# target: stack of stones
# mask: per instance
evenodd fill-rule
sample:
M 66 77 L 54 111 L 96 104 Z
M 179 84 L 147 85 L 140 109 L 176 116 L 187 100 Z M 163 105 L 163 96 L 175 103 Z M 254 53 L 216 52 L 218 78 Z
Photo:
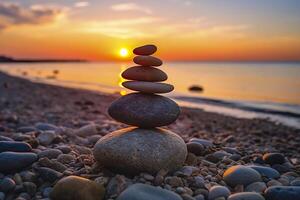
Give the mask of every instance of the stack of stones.
M 140 66 L 130 67 L 122 73 L 122 77 L 129 80 L 123 83 L 123 86 L 136 92 L 123 96 L 112 103 L 108 110 L 109 115 L 116 120 L 131 126 L 131 127 L 115 131 L 103 137 L 95 144 L 93 152 L 96 160 L 103 166 L 111 170 L 127 174 L 136 174 L 142 172 L 146 172 L 154 174 L 160 170 L 173 171 L 181 167 L 185 160 L 187 153 L 187 149 L 183 140 L 176 134 L 168 130 L 156 127 L 166 126 L 174 122 L 178 117 L 180 113 L 179 106 L 172 100 L 156 93 L 166 93 L 171 92 L 174 88 L 172 85 L 160 82 L 167 80 L 167 74 L 156 67 L 162 65 L 162 61 L 156 57 L 150 56 L 158 49 L 153 45 L 146 45 L 134 49 L 133 53 L 137 55 L 133 61 Z

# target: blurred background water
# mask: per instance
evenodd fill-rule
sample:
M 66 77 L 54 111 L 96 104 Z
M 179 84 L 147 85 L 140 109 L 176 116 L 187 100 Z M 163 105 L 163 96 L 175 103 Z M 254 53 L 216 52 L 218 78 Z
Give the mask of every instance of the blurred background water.
M 265 118 L 288 125 L 300 128 L 300 63 L 294 63 L 274 62 L 270 63 L 246 62 L 169 62 L 159 67 L 167 73 L 169 77 L 167 81 L 175 86 L 175 90 L 169 96 L 182 105 L 191 107 L 195 107 L 214 112 L 246 118 Z M 79 63 L 18 63 L 0 64 L 0 70 L 13 75 L 25 77 L 34 81 L 43 82 L 70 87 L 81 88 L 110 93 L 118 93 L 125 94 L 131 92 L 120 86 L 120 84 L 123 80 L 120 75 L 126 68 L 132 66 L 132 63 L 108 62 L 83 62 Z M 189 91 L 190 86 L 196 86 L 202 89 L 202 91 Z

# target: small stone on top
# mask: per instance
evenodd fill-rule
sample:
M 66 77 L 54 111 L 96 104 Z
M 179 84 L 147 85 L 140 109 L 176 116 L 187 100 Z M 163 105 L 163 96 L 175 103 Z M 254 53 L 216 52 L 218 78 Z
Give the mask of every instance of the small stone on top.
M 146 56 L 151 55 L 157 51 L 157 47 L 154 45 L 146 45 L 138 47 L 133 50 L 133 53 L 137 55 L 142 55 Z

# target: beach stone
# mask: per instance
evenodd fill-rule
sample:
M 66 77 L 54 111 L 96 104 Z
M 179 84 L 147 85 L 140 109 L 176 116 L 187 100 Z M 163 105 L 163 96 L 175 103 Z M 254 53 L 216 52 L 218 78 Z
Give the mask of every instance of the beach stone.
M 245 189 L 246 192 L 252 192 L 263 193 L 263 192 L 267 187 L 265 183 L 263 182 L 256 182 L 249 184 Z
M 37 186 L 32 182 L 25 182 L 21 185 L 23 185 L 23 187 L 27 193 L 31 196 L 34 196 L 36 192 L 37 188 Z
M 192 186 L 196 187 L 197 188 L 204 188 L 205 186 L 205 181 L 203 177 L 201 176 L 195 176 L 194 178 L 193 176 Z
M 240 193 L 236 193 L 229 196 L 228 200 L 265 200 L 265 198 L 261 195 L 259 193 L 253 192 L 242 192 Z
M 203 145 L 199 143 L 195 142 L 191 142 L 187 143 L 187 148 L 188 152 L 192 153 L 198 156 L 202 155 L 203 154 L 205 149 Z
M 223 176 L 223 180 L 229 185 L 233 187 L 237 186 L 238 185 L 242 185 L 246 186 L 254 182 L 258 182 L 261 181 L 261 177 L 259 173 L 255 170 L 245 166 L 240 165 L 236 165 L 229 168 L 224 172 Z
M 126 81 L 121 84 L 126 88 L 131 90 L 138 91 L 144 93 L 168 93 L 174 90 L 174 86 L 169 84 L 163 83 L 157 83 L 141 81 Z
M 53 189 L 50 194 L 50 198 L 54 200 L 75 200 L 73 199 L 80 200 L 102 200 L 104 196 L 105 192 L 105 190 L 103 186 L 102 185 L 87 179 L 77 176 L 68 176 L 58 181 L 55 185 Z
M 206 148 L 212 147 L 213 145 L 212 141 L 204 139 L 194 138 L 193 138 L 188 141 L 190 142 L 194 142 L 198 143 L 202 145 Z
M 117 200 L 182 200 L 182 198 L 177 194 L 171 191 L 164 189 L 161 188 L 139 183 L 130 186 L 125 190 L 118 196 Z
M 219 151 L 217 151 L 211 154 L 209 154 L 204 158 L 207 160 L 211 162 L 216 163 L 220 161 L 225 157 L 228 157 L 232 155 L 222 150 Z
M 300 179 L 296 179 L 292 181 L 291 182 L 291 186 L 300 186 Z
M 175 176 L 171 177 L 166 177 L 165 180 L 166 183 L 173 187 L 177 187 L 181 186 L 181 187 L 183 186 L 183 182 L 182 182 L 181 178 L 177 177 L 178 176 Z
M 175 121 L 178 117 L 180 113 L 179 106 L 175 102 L 168 98 L 158 95 L 153 94 L 131 93 L 120 98 L 112 103 L 108 110 L 109 115 L 116 120 L 123 123 L 130 125 L 137 126 L 143 128 L 150 128 L 169 125 Z
M 31 132 L 35 132 L 37 129 L 35 127 L 29 126 L 23 126 L 25 127 L 21 127 L 17 129 L 17 132 L 26 133 Z
M 263 159 L 265 163 L 272 165 L 279 164 L 283 164 L 285 162 L 285 158 L 282 154 L 278 153 L 267 153 L 263 155 Z
M 38 157 L 37 156 L 35 153 L 31 153 L 9 152 L 4 152 L 0 153 L 0 164 L 1 162 L 0 168 L 0 172 L 6 173 L 10 173 L 18 171 L 23 169 L 29 166 L 34 162 L 36 161 Z
M 250 165 L 247 167 L 249 167 L 255 170 L 261 174 L 261 176 L 270 178 L 271 179 L 275 179 L 279 177 L 280 177 L 280 173 L 276 170 L 270 167 L 261 166 L 257 165 Z
M 145 45 L 135 48 L 133 51 L 133 53 L 136 55 L 145 55 L 145 56 L 153 54 L 157 51 L 157 47 L 155 45 L 147 44 L 149 45 Z
M 3 152 L 7 151 L 16 152 L 29 152 L 33 149 L 32 148 L 28 143 L 23 142 L 7 141 L 0 141 L 0 153 Z
M 50 159 L 54 159 L 57 158 L 61 153 L 62 155 L 62 151 L 61 151 L 58 149 L 48 149 L 44 150 L 38 153 L 39 158 L 41 158 L 46 157 Z
M 292 167 L 284 164 L 287 164 L 285 163 L 283 164 L 276 164 L 272 165 L 272 168 L 276 170 L 280 173 L 285 173 L 291 171 Z
M 47 123 L 40 123 L 40 122 L 36 124 L 35 127 L 37 129 L 41 131 L 46 131 L 50 130 L 53 131 L 57 131 L 59 128 L 57 126 Z
M 55 170 L 45 167 L 41 167 L 38 169 L 38 173 L 39 173 L 41 178 L 45 181 L 47 181 L 51 182 L 51 183 L 55 181 L 63 176 L 63 174 Z
M 57 161 L 64 164 L 68 164 L 75 161 L 76 160 L 75 156 L 74 156 L 70 154 L 61 154 L 57 157 Z
M 72 150 L 70 146 L 66 145 L 62 145 L 55 148 L 58 149 L 64 153 L 65 154 L 67 154 L 71 152 Z
M 15 188 L 16 184 L 14 180 L 8 177 L 6 177 L 1 180 L 0 181 L 0 192 L 2 192 L 6 193 L 11 191 Z
M 167 80 L 168 77 L 166 73 L 161 70 L 157 68 L 152 67 L 134 66 L 135 67 L 131 67 L 122 72 L 121 76 L 126 79 L 131 80 L 141 81 L 158 82 Z
M 126 173 L 132 173 L 136 174 L 142 172 L 148 172 L 155 175 L 159 170 L 163 169 L 169 171 L 173 171 L 181 167 L 185 160 L 187 153 L 186 145 L 180 137 L 174 133 L 170 131 L 162 129 L 143 129 L 130 127 L 113 132 L 101 138 L 94 147 L 93 153 L 96 160 L 102 165 L 103 165 L 109 169 L 112 169 Z
M 125 176 L 116 174 L 117 175 L 111 178 L 106 187 L 106 197 L 115 196 L 119 195 L 122 191 L 126 189 L 131 183 Z
M 85 137 L 93 135 L 97 135 L 101 129 L 101 127 L 100 126 L 95 124 L 96 123 L 93 123 L 86 125 L 80 128 L 75 131 L 75 135 L 83 137 Z
M 5 193 L 1 192 L 0 193 L 0 200 L 5 200 Z
M 300 186 L 274 186 L 270 187 L 266 190 L 265 191 L 265 196 L 266 200 L 300 200 Z
M 41 133 L 40 133 L 37 138 L 40 144 L 46 146 L 52 143 L 56 136 L 56 135 L 54 131 L 45 131 Z
M 27 171 L 22 171 L 18 174 L 21 176 L 22 181 L 27 182 L 35 182 L 37 178 L 37 174 L 33 172 L 29 171 L 25 170 Z
M 52 187 L 47 187 L 43 189 L 42 193 L 43 197 L 47 197 L 46 198 L 50 197 L 50 195 L 53 189 Z
M 162 65 L 162 61 L 158 58 L 151 56 L 135 56 L 133 60 L 135 64 L 137 64 L 143 66 L 160 66 Z
M 1 136 L 0 134 L 0 141 L 14 141 L 14 140 L 8 137 L 4 136 Z
M 216 198 L 223 197 L 226 199 L 227 199 L 227 197 L 231 194 L 229 189 L 227 187 L 221 186 L 214 186 L 209 189 L 208 200 L 215 200 Z

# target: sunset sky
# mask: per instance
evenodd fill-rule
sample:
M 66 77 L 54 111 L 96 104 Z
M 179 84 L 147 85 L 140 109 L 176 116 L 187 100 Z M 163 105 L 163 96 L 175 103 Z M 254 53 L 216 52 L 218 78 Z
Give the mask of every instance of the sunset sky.
M 300 60 L 300 0 L 145 0 L 141 1 L 97 0 L 84 1 L 66 0 L 0 0 L 0 54 L 23 58 L 76 58 L 101 61 L 110 61 L 121 60 L 118 52 L 122 47 L 130 50 L 137 45 L 152 43 L 156 44 L 159 48 L 158 56 L 168 60 L 281 60 Z

